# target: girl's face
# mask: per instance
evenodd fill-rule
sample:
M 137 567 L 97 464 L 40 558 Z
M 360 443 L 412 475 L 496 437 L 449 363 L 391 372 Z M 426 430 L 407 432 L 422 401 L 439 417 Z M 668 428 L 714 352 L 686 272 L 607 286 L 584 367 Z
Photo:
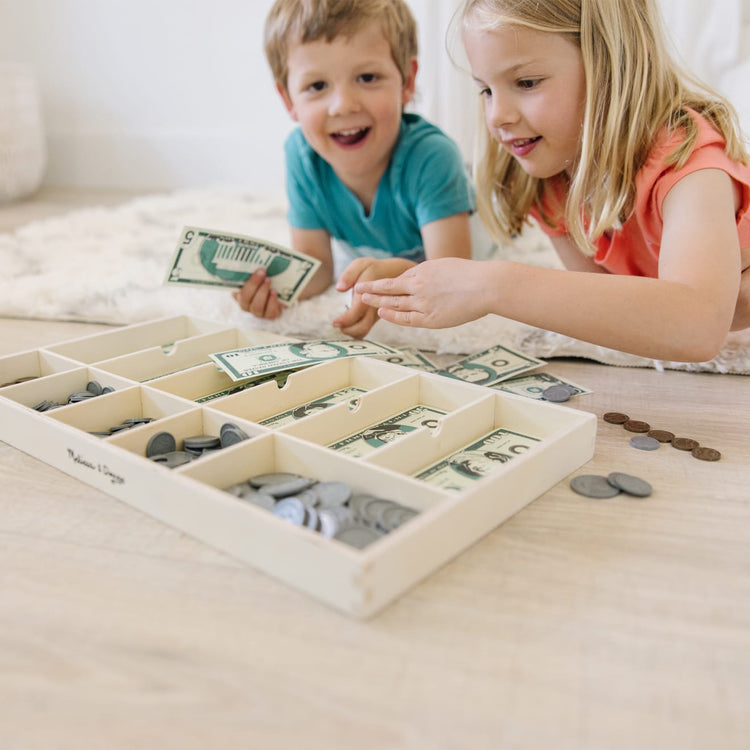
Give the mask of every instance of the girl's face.
M 329 42 L 322 40 L 291 46 L 288 58 L 288 90 L 279 89 L 289 113 L 298 122 L 307 141 L 316 152 L 329 163 L 343 182 L 353 189 L 362 185 L 376 186 L 388 163 L 399 134 L 403 107 L 413 97 L 417 64 L 413 59 L 409 79 L 404 81 L 391 53 L 389 42 L 377 25 L 370 25 L 348 37 L 340 36 Z
M 463 39 L 472 73 L 484 101 L 485 119 L 490 133 L 519 163 L 527 174 L 542 179 L 572 170 L 579 152 L 585 102 L 585 79 L 582 56 L 578 46 L 562 34 L 539 32 L 521 26 L 505 25 L 493 30 L 464 29 Z

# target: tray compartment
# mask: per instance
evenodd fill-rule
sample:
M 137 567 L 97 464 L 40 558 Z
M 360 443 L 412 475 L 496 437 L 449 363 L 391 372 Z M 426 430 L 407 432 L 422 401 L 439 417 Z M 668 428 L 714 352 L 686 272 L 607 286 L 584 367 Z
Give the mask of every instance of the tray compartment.
M 111 444 L 146 458 L 146 447 L 151 437 L 158 432 L 167 431 L 173 435 L 177 443 L 177 450 L 182 450 L 181 445 L 185 438 L 198 435 L 208 435 L 219 436 L 222 423 L 233 422 L 245 432 L 250 440 L 260 435 L 266 435 L 268 431 L 256 425 L 240 420 L 229 419 L 226 415 L 211 409 L 194 407 L 135 429 L 121 432 L 108 439 Z M 156 393 L 151 396 L 157 395 L 164 398 L 164 394 Z M 201 460 L 207 460 L 210 456 L 202 456 Z M 233 446 L 229 446 L 221 451 L 227 451 Z M 149 397 L 147 392 L 144 397 Z
M 176 342 L 209 332 L 222 330 L 229 327 L 216 322 L 203 320 L 183 315 L 164 318 L 149 322 L 115 328 L 114 330 L 70 340 L 47 348 L 51 351 L 85 364 L 91 364 L 152 347 L 170 347 Z
M 196 408 L 191 404 L 183 399 L 178 399 L 158 391 L 150 391 L 138 386 L 132 386 L 128 388 L 94 398 L 77 405 L 76 409 L 56 409 L 48 413 L 49 417 L 88 433 L 106 430 L 131 418 L 150 417 L 156 422 L 138 426 L 131 430 L 144 430 L 154 424 L 158 424 L 167 417 Z M 102 439 L 111 440 L 120 432 Z
M 351 357 L 319 364 L 290 374 L 284 386 L 279 388 L 275 382 L 268 382 L 222 399 L 215 407 L 223 411 L 257 423 L 292 410 L 297 409 L 345 388 L 355 388 L 365 393 L 410 377 L 411 373 L 407 369 L 367 357 Z M 281 427 L 277 422 L 267 425 L 273 429 Z M 359 398 L 359 394 L 353 394 L 346 402 Z M 318 414 L 318 409 L 311 414 Z
M 57 355 L 42 348 L 4 356 L 0 358 L 0 395 L 4 388 L 11 386 L 16 379 L 23 378 L 37 378 L 80 367 L 80 363 L 65 357 Z
M 211 362 L 209 354 L 230 349 L 268 344 L 280 341 L 290 341 L 291 339 L 260 330 L 243 332 L 236 328 L 232 328 L 180 340 L 170 347 L 158 346 L 149 347 L 136 352 L 101 361 L 95 363 L 98 368 L 140 382 L 146 382 L 153 379 L 180 372 L 199 365 Z

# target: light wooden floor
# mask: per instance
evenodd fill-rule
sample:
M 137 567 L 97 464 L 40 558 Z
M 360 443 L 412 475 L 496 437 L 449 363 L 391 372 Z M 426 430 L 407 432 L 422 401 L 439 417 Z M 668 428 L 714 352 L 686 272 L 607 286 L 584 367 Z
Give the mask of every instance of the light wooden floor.
M 750 378 L 612 368 L 583 361 L 552 361 L 547 369 L 595 390 L 570 405 L 598 415 L 616 409 L 721 450 L 723 459 L 707 464 L 669 447 L 650 453 L 632 449 L 622 428 L 599 421 L 596 455 L 580 473 L 629 472 L 649 480 L 656 490 L 649 499 L 587 500 L 560 483 L 370 621 L 353 621 L 108 496 L 0 442 L 0 746 L 4 748 L 342 748 L 605 750 L 688 749 L 746 750 L 750 745 Z M 101 326 L 4 319 L 0 323 L 0 356 L 98 330 Z M 76 206 L 120 200 L 125 196 L 60 191 L 43 194 L 32 203 L 0 207 L 1 229 Z

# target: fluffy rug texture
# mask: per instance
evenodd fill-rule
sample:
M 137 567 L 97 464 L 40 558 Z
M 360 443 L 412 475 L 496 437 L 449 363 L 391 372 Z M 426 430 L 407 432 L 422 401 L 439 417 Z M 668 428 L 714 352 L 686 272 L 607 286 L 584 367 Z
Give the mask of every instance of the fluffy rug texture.
M 232 326 L 263 329 L 300 338 L 340 337 L 330 322 L 344 307 L 343 297 L 332 288 L 320 296 L 291 307 L 276 321 L 259 320 L 241 311 L 226 290 L 186 289 L 162 284 L 182 227 L 189 225 L 224 230 L 289 244 L 285 200 L 279 196 L 262 197 L 231 189 L 184 190 L 140 198 L 114 208 L 91 208 L 28 224 L 13 233 L 0 235 L 0 262 L 4 271 L 0 286 L 0 312 L 1 316 L 125 324 L 182 314 L 223 321 Z M 730 334 L 720 354 L 710 362 L 695 364 L 651 360 L 593 345 L 496 316 L 486 318 L 445 330 L 408 329 L 380 320 L 367 337 L 393 346 L 408 346 L 448 354 L 471 354 L 499 342 L 541 358 L 581 357 L 612 365 L 662 368 L 723 373 L 750 373 L 750 332 Z M 530 229 L 512 245 L 494 248 L 488 255 L 548 266 L 558 266 L 555 255 L 543 233 Z

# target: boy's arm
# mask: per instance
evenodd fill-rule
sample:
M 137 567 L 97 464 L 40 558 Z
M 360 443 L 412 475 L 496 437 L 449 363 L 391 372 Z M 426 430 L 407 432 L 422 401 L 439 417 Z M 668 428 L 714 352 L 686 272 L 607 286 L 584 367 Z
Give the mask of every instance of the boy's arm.
M 427 223 L 421 227 L 421 231 L 425 255 L 428 260 L 447 257 L 453 257 L 470 259 L 472 255 L 471 235 L 468 211 Z

